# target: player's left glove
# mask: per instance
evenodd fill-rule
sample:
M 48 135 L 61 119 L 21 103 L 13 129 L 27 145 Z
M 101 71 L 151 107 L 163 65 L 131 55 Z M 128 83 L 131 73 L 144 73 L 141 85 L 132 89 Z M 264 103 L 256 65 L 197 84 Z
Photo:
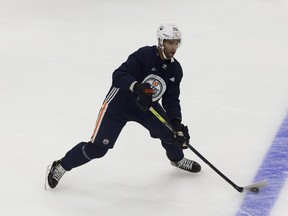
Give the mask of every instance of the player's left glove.
M 176 132 L 174 139 L 174 144 L 178 145 L 179 146 L 184 149 L 187 149 L 188 147 L 189 142 L 190 138 L 188 127 L 181 123 L 182 122 L 178 119 L 175 119 L 171 121 L 172 126 Z

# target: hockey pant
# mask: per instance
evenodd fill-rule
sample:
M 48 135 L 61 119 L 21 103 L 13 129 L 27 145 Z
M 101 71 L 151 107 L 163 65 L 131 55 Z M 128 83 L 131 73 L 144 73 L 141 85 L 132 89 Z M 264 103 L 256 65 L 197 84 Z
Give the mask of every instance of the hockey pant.
M 121 131 L 128 121 L 135 121 L 139 123 L 147 129 L 150 133 L 151 137 L 155 138 L 159 138 L 163 147 L 166 151 L 167 158 L 172 161 L 180 161 L 184 157 L 183 150 L 179 147 L 172 144 L 173 139 L 173 135 L 169 129 L 162 123 L 151 113 L 148 110 L 147 112 L 139 111 L 145 115 L 138 119 L 135 115 L 131 120 L 129 119 L 122 120 L 117 117 L 106 111 L 105 103 L 104 103 L 99 113 L 95 129 L 90 142 L 82 142 L 78 144 L 69 151 L 66 154 L 62 159 L 61 163 L 64 169 L 68 171 L 74 168 L 82 165 L 88 162 L 93 159 L 103 157 L 114 145 Z M 155 108 L 160 115 L 168 120 L 167 116 L 165 112 L 162 107 L 158 104 Z M 131 140 L 131 142 L 135 142 L 135 145 L 139 145 L 138 140 Z

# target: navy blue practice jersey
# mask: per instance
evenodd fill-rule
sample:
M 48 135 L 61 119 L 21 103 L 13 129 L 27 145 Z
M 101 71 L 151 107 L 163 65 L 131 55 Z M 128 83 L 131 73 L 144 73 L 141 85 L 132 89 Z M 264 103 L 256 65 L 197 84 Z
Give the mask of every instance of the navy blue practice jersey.
M 173 58 L 169 60 L 162 60 L 158 54 L 156 46 L 145 46 L 130 55 L 126 61 L 118 68 L 114 72 L 112 86 L 106 98 L 111 98 L 109 105 L 115 112 L 130 115 L 134 110 L 139 108 L 135 102 L 137 94 L 131 91 L 130 88 L 131 84 L 136 81 L 140 83 L 145 82 L 150 84 L 154 90 L 152 107 L 156 105 L 161 98 L 162 105 L 171 121 L 176 118 L 181 119 L 181 110 L 179 97 L 180 93 L 180 84 L 183 74 L 181 66 L 177 60 Z

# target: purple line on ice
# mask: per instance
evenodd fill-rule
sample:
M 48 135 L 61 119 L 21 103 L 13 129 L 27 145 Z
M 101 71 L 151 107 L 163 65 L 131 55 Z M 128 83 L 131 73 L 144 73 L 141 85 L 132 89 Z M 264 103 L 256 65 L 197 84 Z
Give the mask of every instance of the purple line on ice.
M 263 180 L 269 180 L 269 185 L 265 188 L 261 188 L 259 193 L 255 194 L 248 192 L 245 197 L 236 216 L 269 216 L 270 212 L 274 205 L 288 176 L 288 114 L 282 123 L 282 124 L 274 139 L 272 144 L 265 157 L 254 179 L 255 182 Z

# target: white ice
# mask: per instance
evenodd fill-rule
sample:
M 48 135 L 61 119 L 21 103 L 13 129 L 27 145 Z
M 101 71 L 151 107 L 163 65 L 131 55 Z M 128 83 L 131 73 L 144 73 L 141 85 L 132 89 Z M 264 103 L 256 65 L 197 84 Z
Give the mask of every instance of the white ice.
M 126 59 L 128 55 L 142 46 L 156 44 L 156 29 L 161 22 L 170 22 L 178 24 L 183 33 L 183 42 L 176 55 L 184 68 L 181 96 L 184 123 L 189 125 L 191 136 L 191 144 L 237 184 L 244 186 L 251 183 L 287 111 L 288 103 L 288 2 L 284 0 L 200 0 L 157 1 L 105 0 L 0 0 L 0 7 L 0 176 L 0 214 L 4 216 L 39 215 L 45 216 L 62 215 L 97 215 L 180 216 L 184 215 L 207 216 L 232 216 L 237 212 L 245 194 L 239 193 L 222 179 L 190 151 L 185 151 L 186 157 L 197 160 L 204 170 L 199 174 L 191 174 L 180 171 L 170 165 L 158 140 L 151 139 L 147 131 L 135 123 L 129 123 L 122 132 L 115 147 L 102 159 L 93 161 L 66 174 L 56 189 L 46 192 L 43 187 L 46 166 L 56 159 L 60 158 L 77 143 L 88 140 L 93 130 L 98 111 L 111 83 L 111 73 Z M 283 216 L 287 214 L 287 181 L 271 213 L 272 216 Z

